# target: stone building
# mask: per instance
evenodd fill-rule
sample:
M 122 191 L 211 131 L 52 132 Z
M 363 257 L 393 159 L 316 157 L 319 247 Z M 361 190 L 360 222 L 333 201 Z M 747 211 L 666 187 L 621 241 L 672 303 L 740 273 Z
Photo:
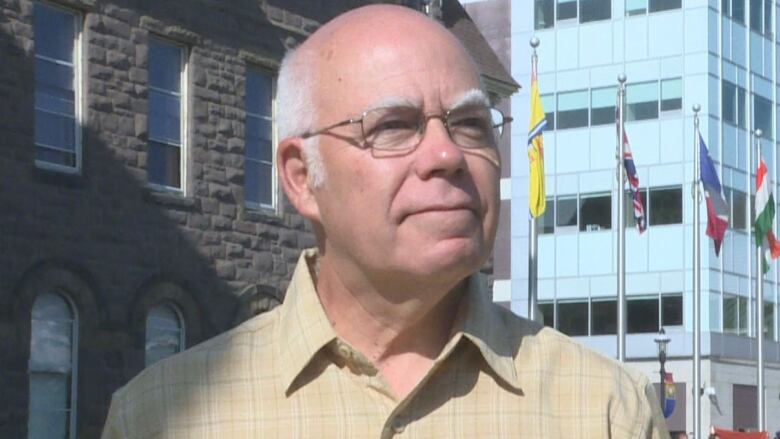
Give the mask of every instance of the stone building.
M 321 24 L 346 9 L 373 2 L 353 0 L 178 0 L 170 1 L 106 0 L 0 0 L 0 390 L 0 437 L 99 438 L 111 394 L 150 363 L 223 332 L 248 317 L 279 304 L 301 248 L 315 245 L 311 229 L 278 191 L 273 171 L 275 74 L 282 56 Z M 491 50 L 455 0 L 441 2 L 395 1 L 433 13 L 458 34 L 473 53 Z M 480 56 L 485 78 L 497 98 L 511 94 L 518 87 L 494 56 Z

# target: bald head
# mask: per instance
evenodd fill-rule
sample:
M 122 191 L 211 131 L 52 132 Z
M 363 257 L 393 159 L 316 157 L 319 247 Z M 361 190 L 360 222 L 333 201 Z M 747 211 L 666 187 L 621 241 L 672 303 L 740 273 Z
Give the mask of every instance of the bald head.
M 283 139 L 311 132 L 325 125 L 338 122 L 327 116 L 333 113 L 333 104 L 349 95 L 351 89 L 358 82 L 372 81 L 379 75 L 387 76 L 387 62 L 422 56 L 435 57 L 442 47 L 455 51 L 470 64 L 473 76 L 480 80 L 473 60 L 454 35 L 436 21 L 410 8 L 394 5 L 371 5 L 352 10 L 339 16 L 322 26 L 294 51 L 289 53 L 283 60 L 279 75 L 277 95 L 279 137 Z M 317 187 L 324 181 L 325 175 L 318 148 L 318 138 L 314 136 L 305 142 L 306 161 L 311 173 L 311 182 Z M 414 71 L 404 68 L 404 63 L 399 63 L 395 69 L 398 75 L 415 75 Z M 369 57 L 375 67 L 355 69 Z M 354 116 L 358 116 L 363 109 L 356 107 Z M 356 70 L 361 71 L 361 77 L 355 74 Z

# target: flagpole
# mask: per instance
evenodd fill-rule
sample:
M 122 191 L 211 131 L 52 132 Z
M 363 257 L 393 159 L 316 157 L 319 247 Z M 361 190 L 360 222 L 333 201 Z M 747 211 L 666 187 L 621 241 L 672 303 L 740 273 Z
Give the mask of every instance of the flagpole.
M 694 178 L 692 188 L 693 208 L 693 298 L 693 382 L 694 396 L 693 400 L 694 410 L 693 437 L 698 439 L 701 426 L 701 332 L 700 309 L 701 305 L 700 266 L 700 195 L 699 186 L 701 178 L 699 119 L 698 113 L 701 109 L 700 104 L 694 104 L 692 109 L 694 113 Z
M 626 359 L 626 300 L 625 277 L 625 188 L 626 174 L 624 161 L 625 147 L 624 140 L 625 136 L 624 121 L 625 83 L 627 79 L 625 74 L 621 73 L 617 77 L 619 84 L 617 98 L 617 104 L 619 111 L 617 149 L 618 185 L 618 215 L 617 240 L 618 252 L 617 269 L 618 273 L 617 280 L 618 300 L 617 313 L 618 335 L 618 360 L 624 363 Z
M 537 227 L 539 218 L 529 215 L 529 244 L 528 271 L 529 275 L 528 282 L 528 318 L 533 321 L 538 321 L 537 311 L 538 307 L 538 232 Z M 536 37 L 532 37 L 529 43 L 532 48 L 532 56 L 531 60 L 532 76 L 537 71 L 538 59 L 536 48 L 540 45 L 540 40 Z M 553 322 L 550 322 L 551 327 Z
M 758 244 L 756 256 L 757 260 L 756 267 L 756 283 L 756 325 L 755 323 L 757 342 L 757 400 L 758 426 L 760 432 L 766 430 L 765 415 L 764 363 L 764 336 L 763 332 L 764 314 L 763 273 L 763 264 L 764 256 L 762 251 L 763 247 Z M 761 151 L 761 138 L 763 133 L 761 129 L 755 129 L 756 147 L 756 158 L 759 164 L 762 156 Z M 769 174 L 765 176 L 764 184 L 770 184 Z M 758 211 L 755 216 L 758 220 Z

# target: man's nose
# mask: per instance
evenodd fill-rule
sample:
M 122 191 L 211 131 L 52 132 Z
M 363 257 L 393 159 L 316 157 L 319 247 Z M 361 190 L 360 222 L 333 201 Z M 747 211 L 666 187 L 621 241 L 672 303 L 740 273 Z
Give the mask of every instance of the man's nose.
M 461 148 L 452 140 L 442 119 L 437 117 L 429 119 L 424 130 L 422 139 L 416 151 L 415 168 L 421 179 L 426 179 L 437 176 L 447 176 L 455 174 L 465 169 L 466 165 L 465 156 Z

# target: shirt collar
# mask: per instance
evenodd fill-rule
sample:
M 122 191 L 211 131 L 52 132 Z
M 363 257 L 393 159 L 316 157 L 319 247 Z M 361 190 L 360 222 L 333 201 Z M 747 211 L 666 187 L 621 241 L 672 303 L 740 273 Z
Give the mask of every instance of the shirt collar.
M 285 392 L 289 392 L 294 381 L 322 348 L 337 338 L 316 292 L 314 275 L 318 255 L 316 249 L 308 249 L 303 251 L 297 264 L 280 311 L 277 339 L 278 355 Z M 451 342 L 462 337 L 470 341 L 479 351 L 487 364 L 502 381 L 516 389 L 520 389 L 514 359 L 517 349 L 507 336 L 506 317 L 491 300 L 484 277 L 478 272 L 468 279 L 468 287 L 459 309 L 453 328 Z M 457 343 L 448 343 L 440 358 L 447 356 Z
M 468 287 L 461 305 L 453 327 L 453 335 L 462 334 L 464 338 L 470 341 L 480 352 L 487 365 L 507 384 L 520 391 L 520 385 L 515 364 L 515 357 L 517 353 L 518 347 L 508 336 L 510 330 L 505 322 L 507 315 L 496 305 L 491 300 L 484 276 L 480 273 L 475 273 L 468 279 Z
M 281 306 L 277 336 L 278 357 L 280 361 L 283 384 L 287 393 L 297 377 L 323 347 L 335 339 L 336 335 L 320 302 L 315 289 L 314 273 L 317 262 L 317 249 L 307 249 L 302 252 L 294 272 L 283 303 Z

